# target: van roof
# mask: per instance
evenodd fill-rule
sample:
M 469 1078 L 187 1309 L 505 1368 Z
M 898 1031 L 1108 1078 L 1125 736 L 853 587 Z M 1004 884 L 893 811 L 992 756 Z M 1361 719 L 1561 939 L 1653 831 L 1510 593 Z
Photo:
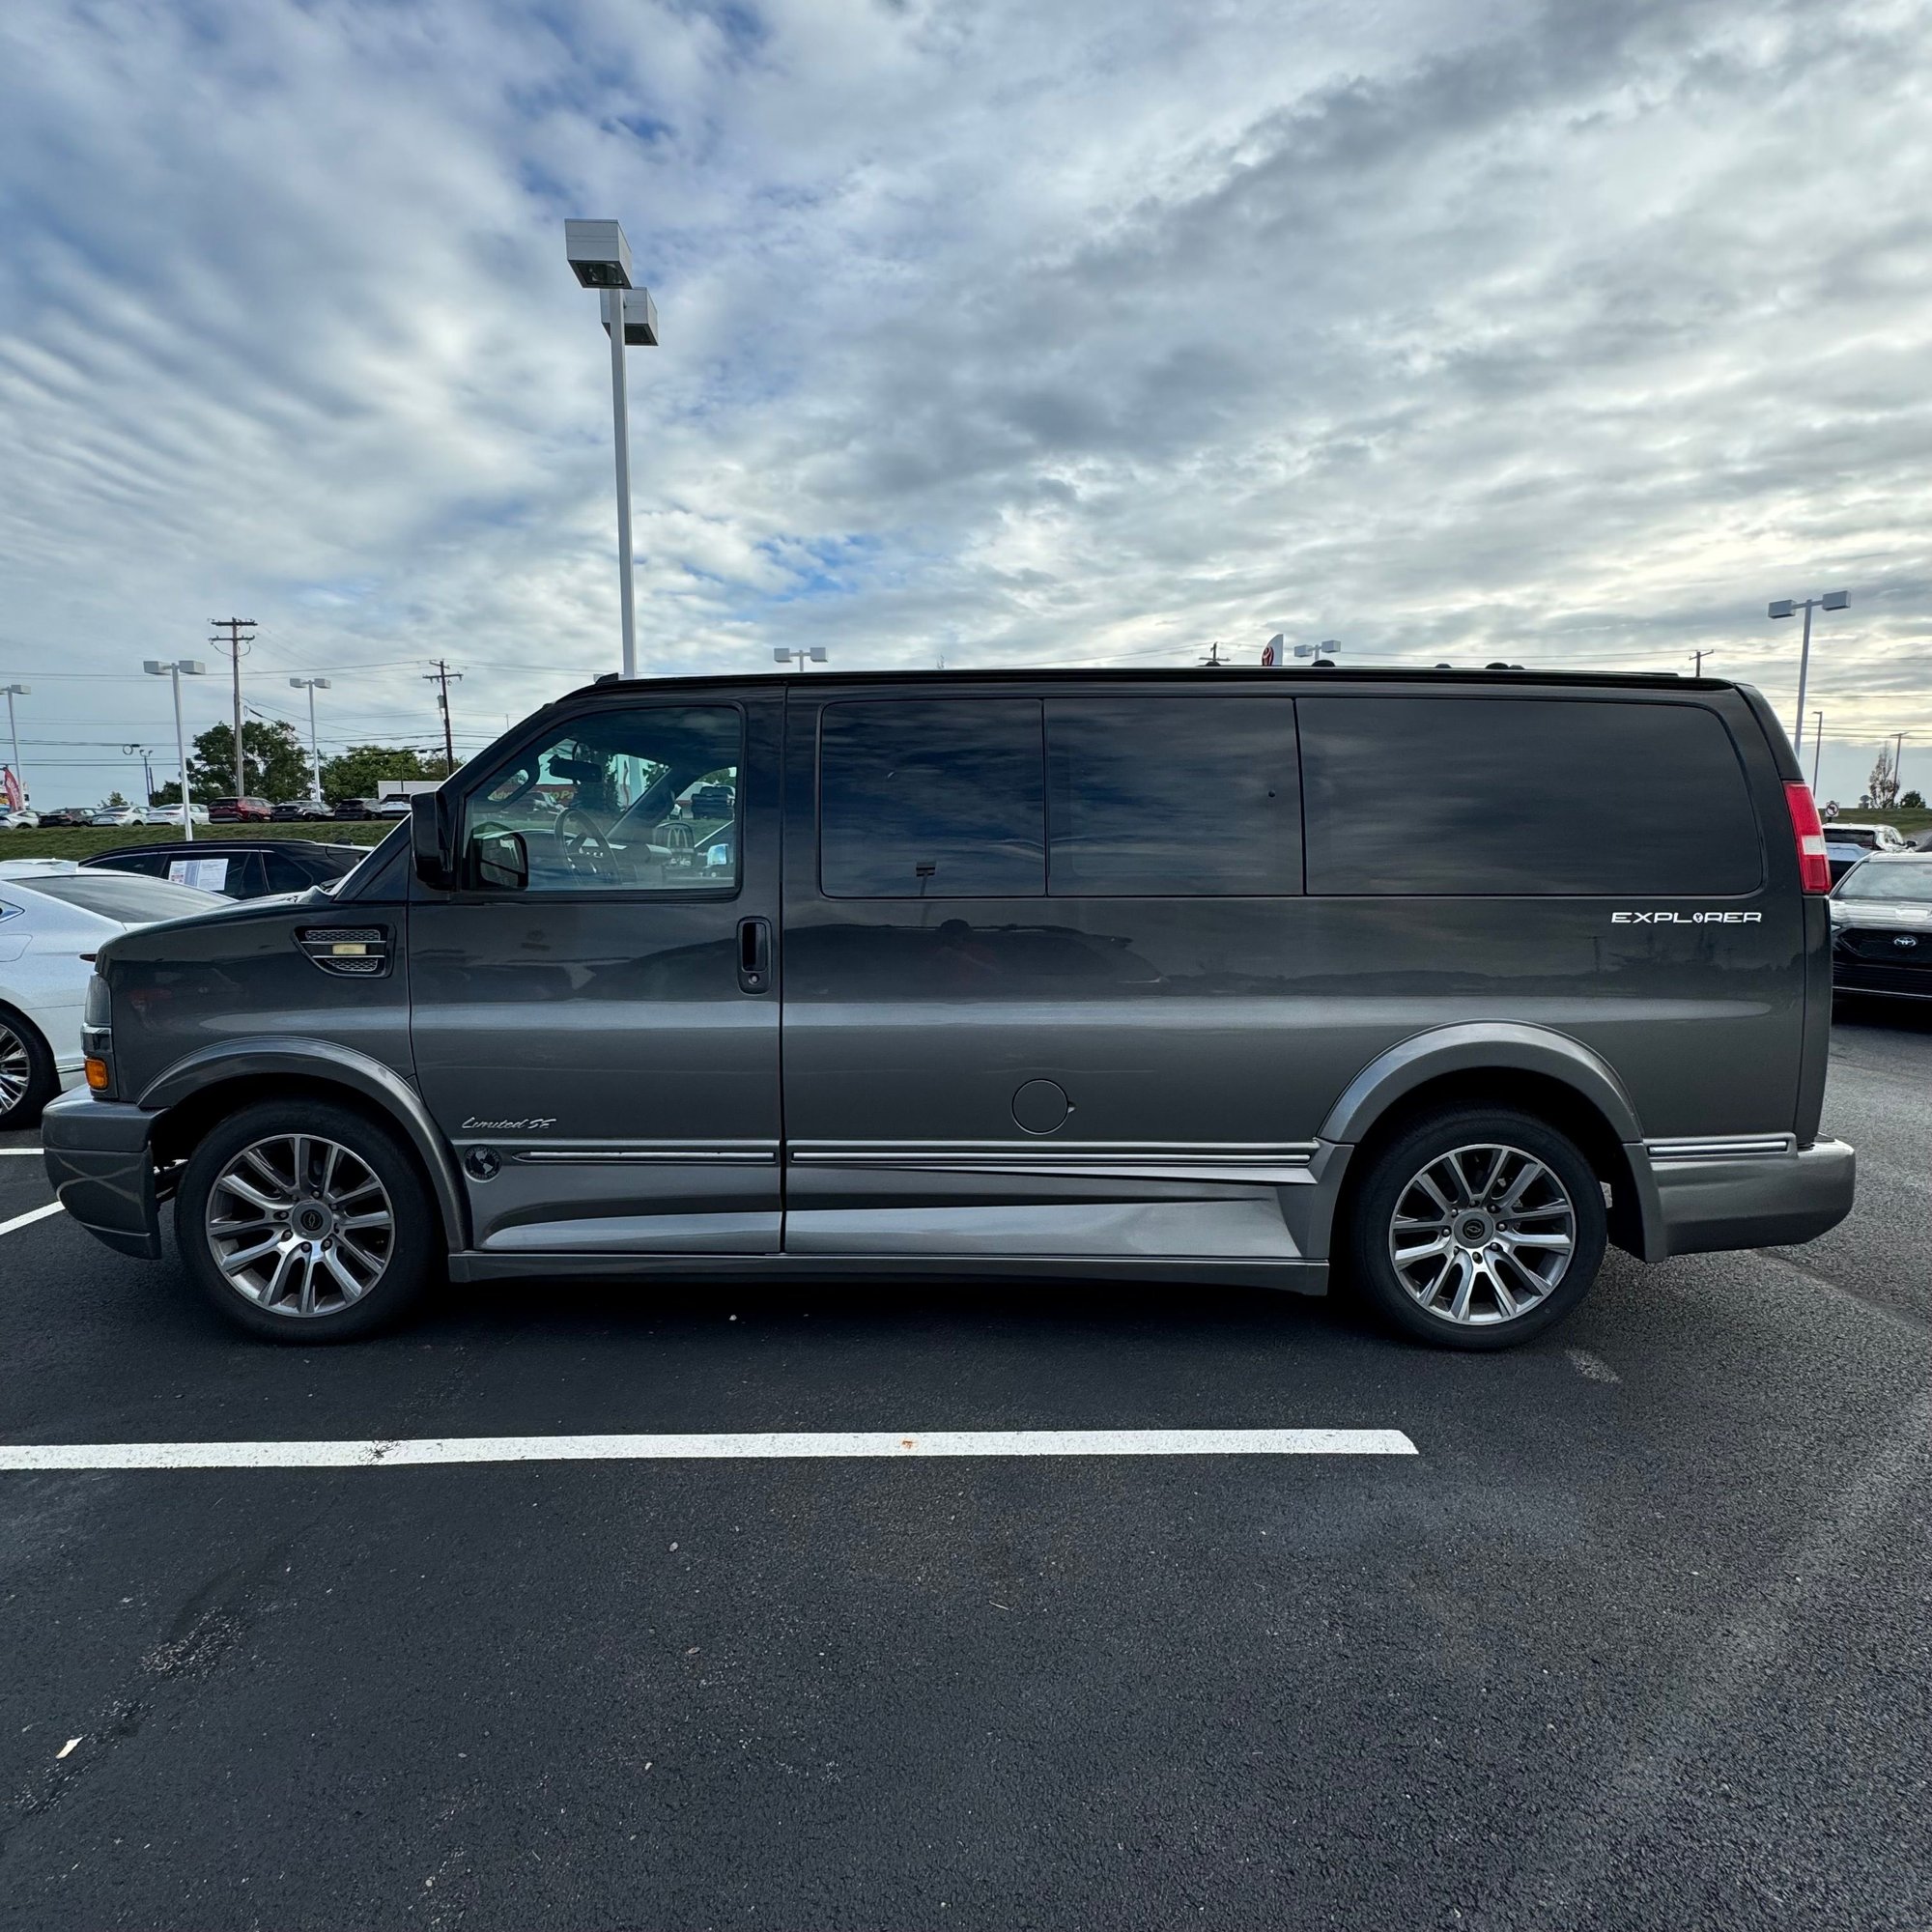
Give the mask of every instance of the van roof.
M 1566 688 L 1717 691 L 1738 689 L 1733 680 L 1664 673 L 1383 667 L 1265 668 L 1256 666 L 1129 668 L 1028 666 L 980 668 L 773 671 L 625 679 L 612 672 L 564 695 L 572 698 L 623 691 L 661 691 L 726 683 L 764 687 L 795 685 L 855 687 L 887 683 L 930 683 L 936 686 L 1057 682 L 1068 680 L 1194 683 L 1205 679 L 1322 689 L 1338 684 L 1549 685 Z

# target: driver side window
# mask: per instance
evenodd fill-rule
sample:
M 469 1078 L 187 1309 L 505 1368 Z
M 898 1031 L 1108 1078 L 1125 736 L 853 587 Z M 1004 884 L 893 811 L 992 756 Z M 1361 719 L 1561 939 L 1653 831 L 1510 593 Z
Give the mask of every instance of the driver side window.
M 476 880 L 475 858 L 515 833 L 526 847 L 528 893 L 736 892 L 739 878 L 739 773 L 743 719 L 736 707 L 723 706 L 643 707 L 589 714 L 556 726 L 554 735 L 518 754 L 468 797 L 462 845 L 469 879 Z

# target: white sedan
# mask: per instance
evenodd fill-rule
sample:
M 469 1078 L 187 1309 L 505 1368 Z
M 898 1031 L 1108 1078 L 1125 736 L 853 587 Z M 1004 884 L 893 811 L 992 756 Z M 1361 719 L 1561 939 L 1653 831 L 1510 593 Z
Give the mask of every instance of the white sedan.
M 196 913 L 230 909 L 234 902 L 217 895 L 105 868 L 84 868 L 70 860 L 32 859 L 0 862 L 0 1131 L 32 1126 L 47 1099 L 81 1075 L 81 1009 L 96 952 L 105 941 L 128 929 Z
M 179 825 L 181 821 L 181 806 L 177 804 L 170 806 L 149 807 L 142 809 L 139 822 L 144 825 L 161 827 Z M 205 805 L 191 803 L 189 809 L 190 823 L 200 826 L 210 823 L 208 809 Z

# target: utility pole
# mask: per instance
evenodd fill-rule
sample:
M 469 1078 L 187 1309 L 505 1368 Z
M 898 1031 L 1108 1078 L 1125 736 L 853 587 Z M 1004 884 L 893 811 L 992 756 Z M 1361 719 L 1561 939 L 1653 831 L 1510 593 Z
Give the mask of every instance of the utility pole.
M 1198 661 L 1206 668 L 1222 668 L 1225 662 L 1219 656 L 1220 643 L 1218 639 L 1211 642 L 1208 654 Z
M 1700 678 L 1702 673 L 1701 668 L 1703 656 L 1707 653 L 1703 648 L 1693 649 L 1694 666 L 1693 676 Z
M 251 645 L 256 625 L 255 620 L 232 618 L 224 620 L 210 620 L 213 631 L 226 634 L 225 639 L 218 635 L 211 639 L 211 644 L 231 657 L 233 675 L 233 721 L 236 797 L 246 796 L 240 668 L 241 660 Z
M 438 667 L 434 672 L 422 674 L 425 681 L 437 682 L 439 686 L 438 701 L 442 717 L 446 768 L 445 777 L 454 772 L 453 740 L 447 687 L 452 677 L 461 682 L 462 673 L 448 673 L 446 660 L 439 659 L 431 661 Z
M 1902 730 L 1895 734 L 1893 765 L 1892 769 L 1893 788 L 1893 806 L 1897 805 L 1903 794 L 1901 768 L 1902 758 L 1902 740 L 1905 735 L 1910 735 L 1910 731 Z

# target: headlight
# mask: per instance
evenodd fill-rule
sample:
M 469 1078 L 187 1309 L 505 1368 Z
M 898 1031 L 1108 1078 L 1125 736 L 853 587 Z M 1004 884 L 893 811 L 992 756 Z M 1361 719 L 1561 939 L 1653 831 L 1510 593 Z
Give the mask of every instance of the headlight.
M 98 970 L 88 980 L 84 1002 L 83 1024 L 92 1028 L 107 1028 L 111 1022 L 111 997 L 107 981 Z

